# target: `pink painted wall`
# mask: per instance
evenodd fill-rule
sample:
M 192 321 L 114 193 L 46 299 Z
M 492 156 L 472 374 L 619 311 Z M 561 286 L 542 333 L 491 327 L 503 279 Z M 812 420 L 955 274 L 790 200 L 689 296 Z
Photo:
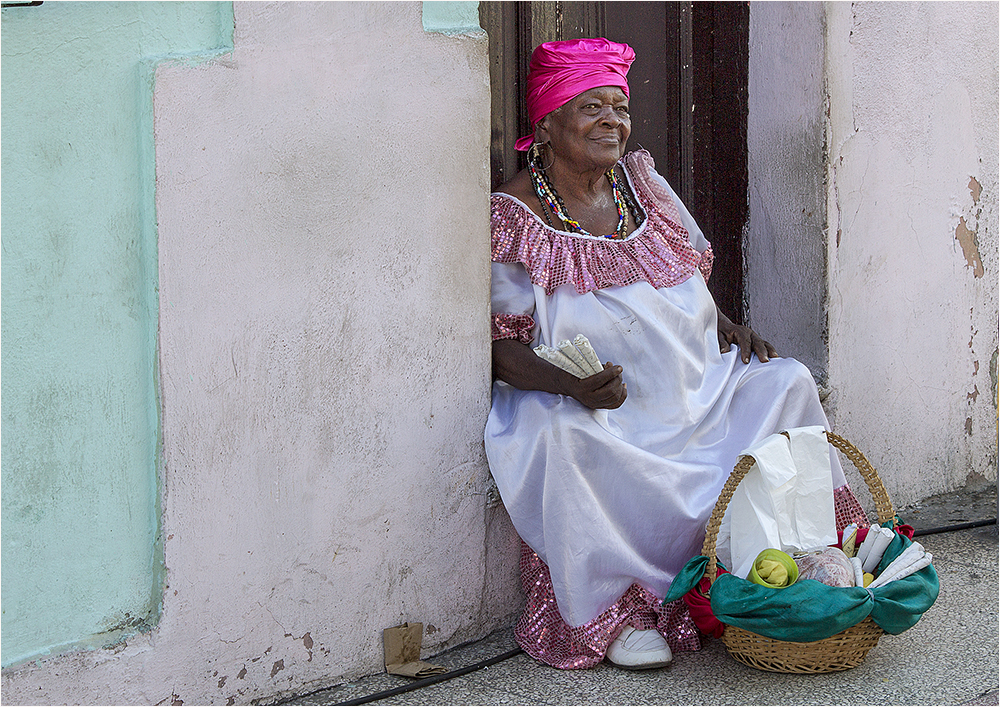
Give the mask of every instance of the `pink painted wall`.
M 510 624 L 521 600 L 516 580 L 518 543 L 501 506 L 488 502 L 491 485 L 481 437 L 489 404 L 488 72 L 486 35 L 450 36 L 423 32 L 420 3 L 236 3 L 234 53 L 204 66 L 164 65 L 157 71 L 154 103 L 159 244 L 164 536 L 167 583 L 159 627 L 113 649 L 72 654 L 5 674 L 5 702 L 225 704 L 273 699 L 383 670 L 381 630 L 408 620 L 425 623 L 425 656 Z

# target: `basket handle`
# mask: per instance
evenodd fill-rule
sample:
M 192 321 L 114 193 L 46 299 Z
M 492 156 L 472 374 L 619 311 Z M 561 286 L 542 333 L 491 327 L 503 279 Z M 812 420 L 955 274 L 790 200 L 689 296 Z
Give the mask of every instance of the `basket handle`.
M 727 507 L 738 485 L 756 461 L 751 455 L 745 455 L 740 458 L 726 482 L 720 494 L 707 526 L 702 554 L 710 559 L 704 574 L 712 585 L 715 581 L 717 572 L 716 544 L 718 532 Z M 829 442 L 847 457 L 856 467 L 865 481 L 875 502 L 879 524 L 895 519 L 895 511 L 880 477 L 865 456 L 852 444 L 845 439 L 831 432 L 825 432 Z M 787 433 L 781 432 L 787 437 Z

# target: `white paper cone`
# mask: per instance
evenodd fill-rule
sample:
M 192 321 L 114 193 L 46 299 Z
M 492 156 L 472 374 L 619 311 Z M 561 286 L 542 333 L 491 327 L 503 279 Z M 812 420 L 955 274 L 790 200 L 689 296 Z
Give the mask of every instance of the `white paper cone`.
M 845 527 L 842 533 L 842 549 L 848 557 L 855 557 L 857 548 L 855 544 L 857 530 L 858 526 L 854 522 Z
M 576 348 L 569 340 L 564 340 L 558 343 L 558 350 L 575 364 L 583 374 L 578 377 L 587 377 L 592 374 L 590 371 L 590 367 Z
M 878 565 L 881 560 L 885 550 L 893 539 L 894 532 L 886 528 L 879 527 L 877 535 L 867 557 L 862 560 L 864 572 L 872 572 Z
M 593 348 L 589 340 L 582 334 L 578 334 L 573 340 L 573 344 L 579 351 L 594 373 L 599 373 L 604 369 L 599 358 Z
M 544 345 L 539 345 L 533 349 L 536 355 L 579 378 L 587 377 L 587 374 L 583 370 L 564 354 L 560 351 Z
M 917 561 L 895 572 L 893 572 L 890 577 L 888 572 L 883 572 L 878 579 L 869 584 L 869 588 L 879 587 L 894 581 L 905 578 L 918 571 L 930 565 L 933 557 L 931 553 L 924 553 Z M 888 576 L 883 582 L 882 580 Z
M 855 557 L 851 557 L 850 560 L 854 572 L 855 582 L 855 586 L 860 587 L 864 586 L 864 575 L 861 561 Z
M 872 584 L 876 586 L 881 586 L 891 580 L 890 578 L 895 574 L 918 562 L 924 557 L 926 553 L 922 545 L 918 542 L 914 542 L 887 566 L 880 574 Z
M 868 529 L 868 533 L 858 549 L 855 556 L 863 562 L 864 562 L 876 540 L 877 526 L 873 526 Z

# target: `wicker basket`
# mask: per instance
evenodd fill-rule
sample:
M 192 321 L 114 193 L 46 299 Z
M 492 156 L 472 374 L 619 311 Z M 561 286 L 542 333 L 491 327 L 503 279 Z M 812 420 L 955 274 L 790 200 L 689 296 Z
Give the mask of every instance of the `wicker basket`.
M 789 642 L 768 638 L 728 624 L 722 636 L 723 642 L 734 659 L 749 666 L 766 671 L 788 673 L 829 673 L 853 668 L 860 664 L 869 650 L 876 645 L 883 631 L 868 617 L 858 624 L 829 638 L 812 642 Z M 736 488 L 756 461 L 750 455 L 740 459 L 723 488 L 708 524 L 702 554 L 710 558 L 705 574 L 711 584 L 715 582 L 717 570 L 716 541 L 723 516 Z M 866 482 L 875 502 L 879 524 L 895 519 L 895 512 L 882 481 L 875 470 L 861 452 L 848 441 L 827 431 L 828 441 L 852 461 Z

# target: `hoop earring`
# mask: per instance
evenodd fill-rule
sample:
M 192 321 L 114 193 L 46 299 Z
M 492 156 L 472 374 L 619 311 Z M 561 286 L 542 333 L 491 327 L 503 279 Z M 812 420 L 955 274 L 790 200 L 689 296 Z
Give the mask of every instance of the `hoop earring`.
M 554 156 L 553 154 L 549 165 L 545 166 L 542 165 L 542 148 L 549 143 L 544 143 L 534 142 L 528 152 L 528 159 L 535 167 L 537 169 L 544 172 L 554 164 Z

